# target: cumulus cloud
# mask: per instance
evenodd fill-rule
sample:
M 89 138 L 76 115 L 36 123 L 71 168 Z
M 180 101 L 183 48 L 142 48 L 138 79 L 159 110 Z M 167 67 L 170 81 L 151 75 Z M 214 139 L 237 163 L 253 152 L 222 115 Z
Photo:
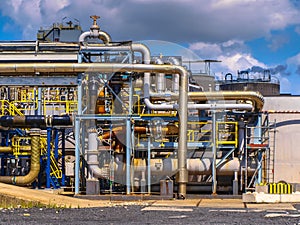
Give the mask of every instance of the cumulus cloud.
M 274 1 L 264 0 L 260 1 L 248 0 L 239 1 L 235 0 L 214 0 L 210 1 L 202 0 L 189 0 L 185 1 L 179 0 L 118 0 L 114 1 L 106 0 L 19 0 L 1 1 L 0 9 L 2 14 L 11 18 L 15 21 L 16 25 L 24 27 L 24 37 L 35 37 L 35 33 L 41 25 L 44 26 L 50 25 L 54 22 L 59 22 L 65 16 L 73 18 L 74 17 L 81 21 L 83 27 L 87 30 L 91 23 L 89 16 L 96 13 L 102 17 L 100 24 L 117 40 L 126 40 L 131 39 L 136 40 L 151 39 L 181 42 L 224 42 L 233 39 L 249 40 L 253 38 L 261 37 L 267 35 L 272 30 L 277 29 L 281 29 L 300 22 L 299 9 L 288 0 Z
M 282 0 L 278 1 L 272 0 L 213 0 L 209 1 L 204 0 L 98 0 L 11 0 L 1 2 L 0 11 L 2 15 L 10 18 L 9 23 L 2 26 L 6 29 L 14 29 L 14 26 L 21 27 L 23 39 L 35 39 L 37 30 L 42 26 L 47 27 L 56 22 L 61 22 L 63 17 L 76 18 L 84 30 L 88 30 L 92 22 L 89 17 L 94 14 L 102 16 L 98 23 L 100 27 L 111 35 L 114 41 L 129 40 L 157 40 L 168 41 L 188 45 L 188 49 L 196 53 L 202 59 L 215 59 L 223 61 L 211 67 L 220 74 L 230 72 L 235 73 L 239 70 L 265 68 L 269 67 L 255 58 L 247 46 L 247 41 L 259 38 L 265 38 L 269 43 L 268 47 L 275 52 L 289 41 L 288 36 L 276 35 L 271 31 L 283 30 L 290 26 L 298 25 L 294 31 L 300 34 L 300 3 L 296 0 Z M 285 75 L 289 75 L 285 65 L 273 65 L 271 72 L 277 73 L 284 77 L 283 81 L 288 87 Z M 296 65 L 300 65 L 300 54 L 287 61 Z M 194 55 L 187 51 L 186 55 Z

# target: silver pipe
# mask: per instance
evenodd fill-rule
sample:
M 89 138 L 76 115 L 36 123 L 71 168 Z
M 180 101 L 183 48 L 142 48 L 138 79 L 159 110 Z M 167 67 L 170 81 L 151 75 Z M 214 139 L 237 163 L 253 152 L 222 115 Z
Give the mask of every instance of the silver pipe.
M 188 104 L 188 109 L 192 109 L 207 110 L 213 110 L 211 109 L 218 110 L 235 110 L 233 109 L 240 110 L 244 110 L 249 111 L 253 110 L 253 106 L 250 104 Z
M 188 72 L 182 67 L 179 68 L 183 70 L 180 77 L 180 85 L 179 106 L 178 113 L 179 117 L 180 127 L 179 131 L 178 152 L 178 182 L 179 186 L 178 197 L 184 199 L 185 199 L 186 195 L 186 184 L 188 181 L 188 175 L 186 162 L 187 154 L 187 126 L 188 110 L 187 106 L 188 98 L 187 92 L 188 94 Z M 179 72 L 175 73 L 176 74 Z
M 89 178 L 95 178 L 93 177 L 99 178 L 103 178 L 108 179 L 109 177 L 104 175 L 106 175 L 106 174 L 104 169 L 99 167 L 98 152 L 98 135 L 96 129 L 90 129 L 88 132 L 88 145 L 87 158 L 87 162 L 89 169 Z
M 217 165 L 216 160 L 217 151 L 216 140 L 216 134 L 217 136 L 216 129 L 216 111 L 214 110 L 212 110 L 212 152 L 213 156 L 212 165 L 212 195 L 216 195 L 217 187 L 217 176 L 216 172 L 217 168 L 216 165 Z
M 83 33 L 79 36 L 79 42 L 82 46 L 83 44 L 87 38 L 98 38 L 104 42 L 104 44 L 107 44 L 111 42 L 112 41 L 110 35 L 107 33 L 103 31 L 95 30 L 94 31 L 90 30 L 92 31 L 87 31 Z
M 158 93 L 163 93 L 161 92 L 165 91 L 165 74 L 161 73 L 158 73 L 156 76 L 156 89 Z M 161 59 L 157 57 L 156 59 L 155 57 L 155 64 L 161 65 L 164 64 L 162 60 Z
M 178 170 L 178 160 L 175 158 L 170 158 L 162 159 L 156 158 L 158 159 L 150 159 L 150 170 L 152 175 L 155 176 L 157 175 L 161 177 L 162 175 L 169 176 L 175 174 Z M 213 158 L 194 158 L 186 160 L 187 170 L 189 175 L 211 175 L 212 171 Z M 226 160 L 216 169 L 218 176 L 228 176 L 233 175 L 237 172 L 240 173 L 240 169 L 243 165 L 243 161 L 241 161 L 236 157 Z M 144 159 L 136 159 L 136 164 L 140 166 L 136 167 L 135 168 L 135 172 L 141 172 L 146 170 L 146 165 L 142 166 L 140 165 L 144 165 L 141 161 Z M 248 167 L 248 175 L 252 175 L 257 167 L 257 163 Z M 121 167 L 119 169 L 119 173 L 123 173 L 124 169 L 123 165 L 117 165 Z M 217 165 L 222 159 L 216 159 Z
M 179 76 L 180 75 L 176 74 L 174 76 L 173 74 L 172 86 L 172 90 L 174 93 L 178 93 L 179 91 Z M 170 57 L 168 60 L 171 64 L 176 65 L 180 65 L 180 63 L 178 59 L 174 57 Z

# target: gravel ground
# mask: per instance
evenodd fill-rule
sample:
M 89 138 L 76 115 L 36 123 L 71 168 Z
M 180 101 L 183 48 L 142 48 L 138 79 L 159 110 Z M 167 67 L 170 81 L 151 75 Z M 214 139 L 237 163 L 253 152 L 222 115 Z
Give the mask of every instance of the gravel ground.
M 0 209 L 0 224 L 29 224 L 33 225 L 38 224 L 57 224 L 66 225 L 73 224 L 77 225 L 91 224 L 156 224 L 241 224 L 300 224 L 300 212 L 297 210 L 290 211 L 284 210 L 271 210 L 265 211 L 249 209 L 222 209 L 212 208 L 190 207 L 156 207 L 146 206 L 125 205 L 121 206 L 116 206 L 100 208 L 68 209 L 70 208 L 60 209 L 41 208 L 21 209 Z M 299 204 L 294 206 L 300 209 Z

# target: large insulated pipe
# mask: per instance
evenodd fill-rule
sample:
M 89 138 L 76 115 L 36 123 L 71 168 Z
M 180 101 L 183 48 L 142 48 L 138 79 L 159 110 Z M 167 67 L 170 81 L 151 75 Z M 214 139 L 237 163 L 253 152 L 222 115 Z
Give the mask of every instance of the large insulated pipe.
M 94 128 L 88 130 L 88 143 L 87 158 L 87 162 L 89 169 L 89 177 L 91 178 L 95 177 L 99 178 L 103 178 L 107 179 L 110 178 L 105 175 L 107 175 L 103 169 L 99 167 L 98 150 L 98 137 L 96 129 L 92 129 Z
M 31 150 L 32 148 L 31 157 L 30 170 L 28 174 L 24 176 L 0 176 L 0 182 L 5 183 L 23 186 L 30 184 L 36 179 L 39 173 L 40 169 L 40 129 L 35 128 L 30 130 L 31 140 Z
M 248 101 L 252 102 L 254 110 L 257 111 L 261 111 L 263 107 L 264 103 L 264 101 L 263 97 L 260 93 L 251 91 L 222 91 L 218 92 L 189 92 L 188 95 L 188 99 L 193 101 L 222 100 L 239 100 Z M 178 95 L 174 93 L 169 92 L 163 93 L 165 94 L 159 93 L 155 93 L 151 91 L 149 91 L 152 100 L 159 99 L 164 98 L 164 97 L 168 99 L 177 99 Z M 201 109 L 202 106 L 203 108 L 203 104 L 189 104 L 188 107 L 190 109 Z M 154 109 L 164 109 L 162 105 L 161 107 Z M 167 108 L 171 110 L 171 107 Z M 147 84 L 146 87 L 148 86 Z
M 174 158 L 157 158 L 155 159 L 150 159 L 150 171 L 153 176 L 170 176 L 175 174 L 178 170 L 178 160 Z M 213 159 L 211 158 L 192 158 L 186 160 L 188 175 L 211 175 L 212 171 L 212 167 Z M 232 176 L 236 172 L 240 172 L 240 167 L 244 166 L 244 162 L 239 160 L 236 156 L 235 158 L 229 159 L 224 160 L 216 169 L 218 176 Z M 134 172 L 141 172 L 147 170 L 146 165 L 144 159 L 134 159 Z M 115 174 L 121 175 L 124 174 L 125 170 L 124 164 L 116 161 L 114 163 Z M 257 167 L 258 162 L 256 161 L 247 167 L 248 175 L 253 175 Z M 104 177 L 104 173 L 100 174 L 101 170 L 99 173 L 92 174 L 96 177 Z M 216 159 L 217 165 L 222 159 Z
M 255 110 L 260 111 L 262 110 L 264 103 L 264 99 L 262 95 L 260 93 L 252 91 L 221 91 L 219 92 L 189 92 L 188 94 L 188 98 L 192 100 L 240 100 L 249 101 L 253 102 L 255 109 Z
M 62 116 L 54 115 L 45 115 L 47 116 L 41 115 L 27 115 L 23 116 L 1 116 L 0 119 L 0 126 L 7 127 L 16 127 L 37 128 L 46 127 L 59 126 L 68 126 L 72 125 L 72 117 L 67 115 Z

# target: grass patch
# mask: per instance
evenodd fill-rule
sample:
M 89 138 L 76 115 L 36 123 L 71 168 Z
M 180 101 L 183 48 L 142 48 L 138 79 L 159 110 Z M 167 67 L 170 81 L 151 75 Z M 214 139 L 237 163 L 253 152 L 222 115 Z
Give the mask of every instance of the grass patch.
M 3 195 L 0 194 L 0 208 L 6 208 L 4 209 L 11 208 L 54 208 L 56 209 L 61 208 L 65 208 L 67 207 L 59 206 L 57 205 L 52 203 L 52 204 L 49 203 L 48 205 L 40 203 L 41 202 L 36 201 L 32 201 L 20 199 L 14 197 Z

